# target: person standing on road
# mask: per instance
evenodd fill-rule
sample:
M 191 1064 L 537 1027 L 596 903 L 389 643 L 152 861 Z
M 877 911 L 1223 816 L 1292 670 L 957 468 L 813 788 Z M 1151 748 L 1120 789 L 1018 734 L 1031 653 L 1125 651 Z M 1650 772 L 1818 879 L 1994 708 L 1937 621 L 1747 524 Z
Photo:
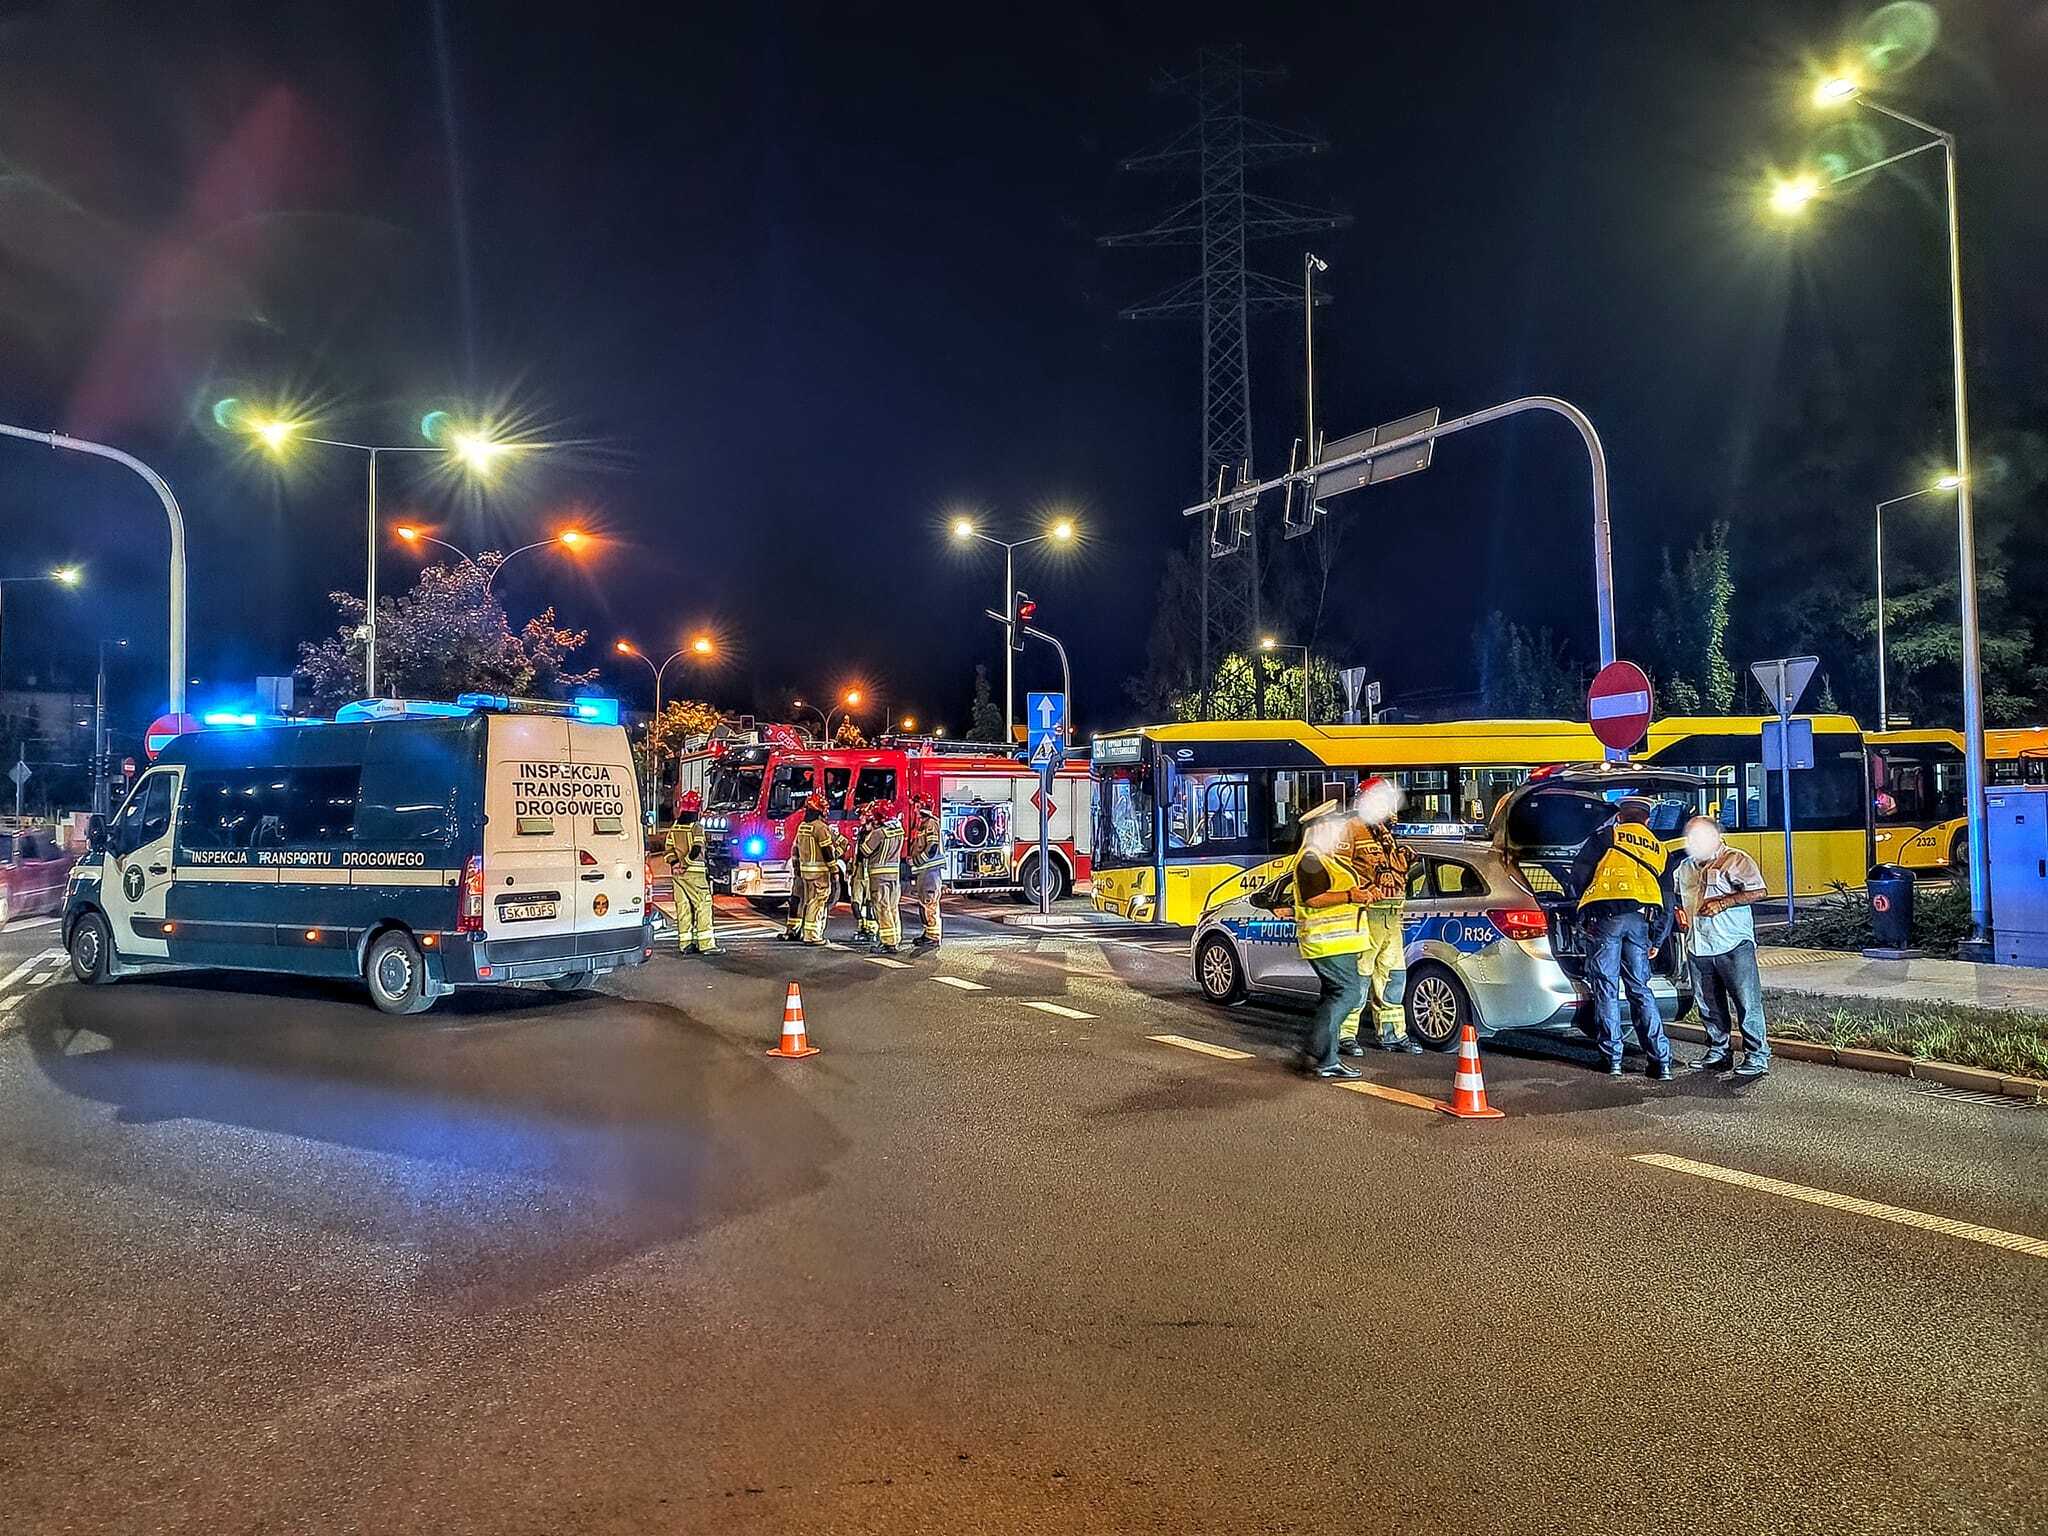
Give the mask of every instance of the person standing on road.
M 686 792 L 679 801 L 677 818 L 668 831 L 664 852 L 675 895 L 677 936 L 679 953 L 715 954 L 712 893 L 708 877 L 707 842 L 700 820 L 702 797 L 696 790 Z
M 823 946 L 834 868 L 839 856 L 834 834 L 825 818 L 826 804 L 821 795 L 814 793 L 804 802 L 803 819 L 794 841 L 794 855 L 801 884 L 801 939 L 806 945 Z
M 900 954 L 900 869 L 904 846 L 904 832 L 900 821 L 887 803 L 877 801 L 875 816 L 861 839 L 861 853 L 870 887 L 871 914 L 876 930 L 876 941 L 883 955 Z
M 1592 993 L 1600 1046 L 1610 1078 L 1622 1075 L 1624 1048 L 1622 1004 L 1625 993 L 1638 1041 L 1649 1059 L 1648 1076 L 1659 1083 L 1673 1078 L 1670 1045 L 1650 982 L 1650 964 L 1668 937 L 1672 921 L 1667 886 L 1669 853 L 1648 823 L 1655 803 L 1637 796 L 1620 801 L 1615 818 L 1590 836 L 1574 863 L 1574 878 L 1580 889 L 1578 908 L 1588 948 L 1588 983 Z
M 924 928 L 912 947 L 919 949 L 939 948 L 942 937 L 941 901 L 944 877 L 944 861 L 942 824 L 928 796 L 921 794 L 913 798 L 913 823 L 909 835 L 909 861 Z
M 1689 935 L 1695 1001 L 1707 1039 L 1706 1055 L 1692 1065 L 1693 1071 L 1732 1071 L 1739 1080 L 1765 1076 L 1770 1062 L 1751 906 L 1767 897 L 1766 880 L 1753 857 L 1727 844 L 1721 822 L 1703 814 L 1691 819 L 1684 834 L 1687 857 L 1677 870 L 1677 924 Z M 1738 1063 L 1731 1053 L 1732 1030 L 1740 1031 L 1743 1055 Z
M 1348 860 L 1351 824 L 1340 802 L 1332 800 L 1302 816 L 1303 847 L 1291 871 L 1294 907 L 1275 911 L 1294 920 L 1298 950 L 1317 976 L 1320 994 L 1302 1054 L 1302 1070 L 1320 1079 L 1358 1079 L 1364 1074 L 1339 1059 L 1340 1028 L 1346 1019 L 1356 1021 L 1366 999 L 1360 959 L 1371 943 L 1367 920 L 1367 896 Z
M 882 802 L 875 801 L 862 808 L 857 829 L 850 886 L 850 899 L 856 918 L 856 945 L 871 946 L 879 942 L 872 877 L 873 871 L 866 852 L 869 833 L 879 818 Z
M 1381 1050 L 1421 1054 L 1422 1046 L 1408 1037 L 1405 1010 L 1406 981 L 1403 909 L 1413 856 L 1394 835 L 1393 825 L 1403 800 L 1401 786 L 1382 776 L 1373 776 L 1360 786 L 1355 806 L 1355 824 L 1348 857 L 1366 901 L 1367 944 L 1359 959 L 1360 976 L 1367 984 L 1366 1000 L 1375 1022 L 1376 1042 Z M 1346 1015 L 1339 1029 L 1339 1054 L 1354 1057 L 1365 1053 L 1360 1038 L 1362 1008 Z

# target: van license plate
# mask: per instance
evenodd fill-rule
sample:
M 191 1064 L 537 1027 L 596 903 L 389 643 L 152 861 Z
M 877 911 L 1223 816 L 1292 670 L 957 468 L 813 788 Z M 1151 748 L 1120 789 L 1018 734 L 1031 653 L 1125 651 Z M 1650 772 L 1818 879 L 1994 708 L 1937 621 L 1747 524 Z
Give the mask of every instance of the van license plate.
M 503 902 L 498 909 L 498 916 L 502 921 L 511 922 L 555 919 L 558 915 L 559 907 L 556 901 Z

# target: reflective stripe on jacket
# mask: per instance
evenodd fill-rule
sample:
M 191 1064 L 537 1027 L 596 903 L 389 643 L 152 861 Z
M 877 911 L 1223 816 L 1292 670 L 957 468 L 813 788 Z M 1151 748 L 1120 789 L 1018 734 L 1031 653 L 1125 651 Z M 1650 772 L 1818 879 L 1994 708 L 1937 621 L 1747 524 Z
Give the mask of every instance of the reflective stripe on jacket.
M 667 835 L 665 856 L 670 865 L 679 867 L 684 873 L 697 874 L 707 873 L 706 837 L 701 826 L 677 824 L 671 826 Z
M 800 875 L 807 879 L 823 877 L 831 873 L 835 863 L 835 852 L 832 833 L 824 821 L 820 820 L 803 822 L 796 835 L 793 851 Z
M 1661 877 L 1668 856 L 1663 842 L 1645 825 L 1617 821 L 1610 830 L 1611 845 L 1603 852 L 1577 904 L 1582 908 L 1600 902 L 1615 901 L 1634 902 L 1653 909 L 1665 905 Z
M 1363 827 L 1353 836 L 1349 851 L 1349 860 L 1369 901 L 1405 901 L 1413 854 L 1400 844 L 1390 829 Z
M 944 860 L 940 825 L 936 818 L 927 816 L 919 819 L 910 837 L 910 859 L 913 872 L 920 874 L 943 868 Z
M 1311 907 L 1299 898 L 1301 866 L 1305 860 L 1314 859 L 1327 871 L 1332 889 L 1352 887 L 1357 875 L 1348 862 L 1330 855 L 1305 852 L 1297 858 L 1294 868 L 1297 896 L 1294 908 L 1298 949 L 1304 958 L 1318 958 L 1337 954 L 1362 952 L 1370 946 L 1365 903 L 1350 901 Z
M 888 875 L 897 874 L 905 838 L 900 823 L 891 818 L 871 826 L 863 836 L 860 845 L 861 856 L 871 872 Z

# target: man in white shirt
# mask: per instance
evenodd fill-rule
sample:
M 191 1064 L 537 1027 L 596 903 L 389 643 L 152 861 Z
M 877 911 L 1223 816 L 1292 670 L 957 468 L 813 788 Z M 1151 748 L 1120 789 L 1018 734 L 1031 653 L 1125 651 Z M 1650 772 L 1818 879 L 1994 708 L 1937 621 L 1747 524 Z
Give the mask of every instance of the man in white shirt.
M 1678 924 L 1689 936 L 1696 1005 L 1707 1037 L 1707 1054 L 1692 1066 L 1697 1071 L 1734 1071 L 1738 1079 L 1753 1080 L 1769 1071 L 1770 1053 L 1763 1010 L 1751 905 L 1767 897 L 1766 884 L 1759 866 L 1748 854 L 1727 846 L 1721 823 L 1705 815 L 1693 817 L 1685 831 L 1687 858 L 1677 870 Z M 1739 1028 L 1744 1053 L 1739 1063 L 1731 1056 L 1731 1033 Z

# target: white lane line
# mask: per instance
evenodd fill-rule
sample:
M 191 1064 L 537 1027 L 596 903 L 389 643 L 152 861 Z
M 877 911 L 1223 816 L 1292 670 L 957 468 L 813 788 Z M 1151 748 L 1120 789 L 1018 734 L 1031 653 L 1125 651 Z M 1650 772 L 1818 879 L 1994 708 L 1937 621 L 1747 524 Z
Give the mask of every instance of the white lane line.
M 862 957 L 866 962 L 887 968 L 904 969 L 912 968 L 907 962 L 887 956 L 873 955 Z
M 1051 1002 L 1027 1000 L 1022 1005 L 1028 1008 L 1069 1019 L 1078 1020 L 1089 1020 L 1098 1017 L 1092 1014 Z
M 60 961 L 65 958 L 64 951 L 56 949 L 51 949 L 37 953 L 21 963 L 3 978 L 0 978 L 0 992 L 4 992 L 27 973 L 39 965 L 55 960 Z
M 1381 1099 L 1408 1107 L 1426 1110 L 1434 1110 L 1440 1107 L 1438 1102 L 1427 1097 L 1402 1090 L 1374 1083 L 1353 1081 L 1342 1081 L 1337 1085 L 1346 1090 Z
M 0 927 L 0 932 L 9 933 L 25 932 L 40 928 L 56 925 L 60 919 L 56 916 L 17 919 L 11 923 Z
M 935 982 L 947 985 L 965 991 L 989 990 L 983 984 L 962 978 L 945 975 L 934 975 L 930 979 Z
M 0 1014 L 4 1014 L 14 1008 L 21 1001 L 22 993 L 12 993 L 0 997 Z
M 1224 1060 L 1251 1060 L 1254 1054 L 1175 1034 L 1148 1035 L 1148 1039 Z
M 1983 1244 L 2040 1258 L 2048 1258 L 2048 1240 L 2041 1239 L 1822 1190 L 1666 1154 L 1636 1154 L 1631 1160 L 1770 1194 Z

